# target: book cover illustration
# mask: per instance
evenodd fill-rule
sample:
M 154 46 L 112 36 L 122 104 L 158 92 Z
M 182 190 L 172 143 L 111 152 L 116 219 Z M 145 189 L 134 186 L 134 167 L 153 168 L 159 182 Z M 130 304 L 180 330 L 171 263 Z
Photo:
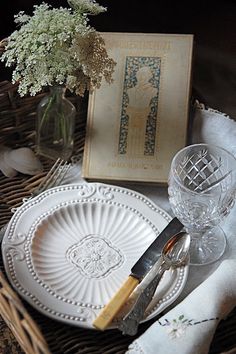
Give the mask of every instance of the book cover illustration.
M 117 63 L 114 75 L 114 82 L 110 85 L 104 82 L 100 88 L 91 94 L 89 99 L 88 120 L 82 175 L 84 177 L 93 180 L 110 180 L 166 183 L 171 160 L 176 152 L 186 144 L 189 99 L 191 78 L 191 64 L 193 35 L 185 35 L 103 33 L 107 49 L 109 53 Z

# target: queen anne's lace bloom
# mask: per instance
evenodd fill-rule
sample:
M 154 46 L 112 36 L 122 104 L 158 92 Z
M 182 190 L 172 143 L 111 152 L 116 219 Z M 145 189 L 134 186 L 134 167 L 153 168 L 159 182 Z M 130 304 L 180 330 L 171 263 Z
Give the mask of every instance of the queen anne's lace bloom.
M 95 29 L 88 25 L 88 20 L 87 15 L 92 14 L 97 14 L 107 10 L 92 0 L 68 0 L 69 5 L 74 9 L 61 8 L 53 8 L 47 4 L 35 5 L 33 15 L 28 17 L 22 10 L 15 18 L 15 22 L 22 27 L 10 35 L 1 60 L 6 62 L 6 66 L 15 66 L 12 76 L 13 83 L 19 82 L 19 86 L 18 90 L 21 96 L 28 94 L 33 95 L 41 91 L 44 87 L 56 84 L 65 84 L 70 91 L 82 96 L 86 90 L 100 87 L 103 77 L 107 82 L 111 82 L 115 64 L 114 60 L 108 56 L 105 46 L 105 43 L 101 36 Z

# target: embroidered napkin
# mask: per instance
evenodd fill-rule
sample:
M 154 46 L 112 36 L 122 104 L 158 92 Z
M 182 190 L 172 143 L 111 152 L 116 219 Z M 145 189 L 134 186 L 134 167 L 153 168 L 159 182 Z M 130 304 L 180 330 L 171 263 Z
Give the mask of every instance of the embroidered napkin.
M 166 310 L 165 314 L 160 318 L 141 336 L 130 345 L 127 354 L 171 354 L 175 353 L 188 354 L 207 354 L 214 334 L 219 321 L 227 316 L 236 305 L 236 283 L 235 279 L 236 269 L 236 239 L 235 235 L 236 225 L 236 205 L 231 212 L 222 225 L 227 237 L 228 246 L 225 254 L 221 260 L 211 265 L 198 267 L 190 266 L 190 271 L 187 285 L 181 296 L 170 310 Z M 196 104 L 193 124 L 192 139 L 191 143 L 198 143 L 203 142 L 220 146 L 227 149 L 236 156 L 236 122 L 231 119 L 226 115 L 211 109 L 205 109 L 205 107 L 197 102 Z
M 213 274 L 180 303 L 165 315 L 158 320 L 137 340 L 132 343 L 129 348 L 127 354 L 143 353 L 152 354 L 171 354 L 175 353 L 188 354 L 199 354 L 208 353 L 213 336 L 220 319 L 224 318 L 235 306 L 236 296 L 236 286 L 235 282 L 236 266 L 236 260 L 224 260 Z

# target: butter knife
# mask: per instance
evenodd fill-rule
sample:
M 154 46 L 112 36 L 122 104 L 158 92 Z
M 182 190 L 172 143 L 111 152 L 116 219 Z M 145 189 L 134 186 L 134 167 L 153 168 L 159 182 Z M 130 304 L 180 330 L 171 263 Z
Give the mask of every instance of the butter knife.
M 143 254 L 131 269 L 131 272 L 127 280 L 126 280 L 118 291 L 99 314 L 93 323 L 94 327 L 101 330 L 105 330 L 119 311 L 126 301 L 132 292 L 150 270 L 155 263 L 156 263 L 165 244 L 173 235 L 181 231 L 183 227 L 183 225 L 175 216 L 165 228 L 158 236 Z
M 158 262 L 152 267 L 151 272 L 155 271 L 155 277 L 152 276 L 150 281 L 148 281 L 146 286 L 142 290 L 136 301 L 128 313 L 119 324 L 118 329 L 122 331 L 123 334 L 134 335 L 137 333 L 138 327 L 141 320 L 143 319 L 145 312 L 153 297 L 156 289 L 165 271 L 171 268 L 176 268 L 181 266 L 186 263 L 187 259 L 189 258 L 190 236 L 185 232 L 180 232 L 175 235 L 169 240 L 167 242 L 164 248 L 161 256 Z

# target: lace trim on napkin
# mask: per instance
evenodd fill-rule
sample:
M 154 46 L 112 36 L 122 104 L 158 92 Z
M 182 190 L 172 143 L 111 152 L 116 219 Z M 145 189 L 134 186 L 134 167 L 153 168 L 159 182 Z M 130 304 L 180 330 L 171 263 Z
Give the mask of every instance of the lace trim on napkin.
M 190 139 L 192 144 L 201 143 L 213 144 L 214 145 L 216 144 L 226 149 L 234 155 L 236 155 L 236 121 L 226 114 L 211 108 L 207 107 L 203 104 L 196 100 L 195 99 L 194 106 L 194 115 L 191 130 L 191 137 Z
M 228 118 L 231 118 L 227 114 L 217 110 L 205 105 L 206 104 L 201 103 L 197 100 L 195 100 L 194 105 L 194 107 L 199 109 L 202 110 L 214 113 L 216 113 L 220 115 L 224 116 Z

